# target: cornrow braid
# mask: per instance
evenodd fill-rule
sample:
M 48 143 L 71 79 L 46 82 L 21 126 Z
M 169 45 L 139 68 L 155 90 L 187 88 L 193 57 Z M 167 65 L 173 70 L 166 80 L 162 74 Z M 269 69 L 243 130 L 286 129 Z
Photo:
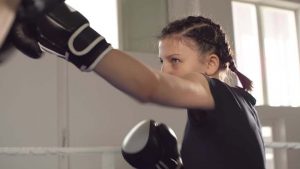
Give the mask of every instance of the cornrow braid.
M 220 27 L 219 31 L 221 36 L 220 37 L 219 42 L 221 42 L 220 49 L 219 57 L 221 61 L 222 64 L 221 65 L 222 67 L 226 67 L 226 63 L 229 63 L 229 69 L 236 74 L 244 89 L 244 90 L 249 91 L 251 91 L 253 88 L 253 82 L 247 77 L 238 70 L 234 61 L 234 58 L 228 41 L 225 34 Z
M 186 37 L 195 41 L 198 47 L 202 52 L 215 53 L 219 57 L 220 61 L 220 65 L 219 69 L 224 70 L 228 66 L 230 70 L 236 74 L 242 85 L 245 90 L 250 91 L 252 90 L 252 81 L 240 72 L 238 71 L 234 62 L 234 58 L 228 41 L 224 32 L 219 24 L 217 24 L 210 19 L 202 16 L 190 16 L 185 18 L 171 22 L 162 30 L 158 38 L 161 39 L 174 35 L 178 35 L 181 36 Z
M 248 91 L 252 91 L 253 87 L 253 82 L 247 77 L 239 71 L 238 70 L 236 67 L 235 63 L 232 58 L 232 61 L 229 62 L 229 66 L 230 70 L 234 72 L 236 74 L 244 89 L 244 90 Z

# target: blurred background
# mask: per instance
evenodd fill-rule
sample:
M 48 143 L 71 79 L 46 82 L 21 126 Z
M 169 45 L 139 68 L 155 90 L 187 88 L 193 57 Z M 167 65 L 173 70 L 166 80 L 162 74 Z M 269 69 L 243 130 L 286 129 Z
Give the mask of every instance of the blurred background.
M 165 123 L 174 129 L 180 143 L 186 121 L 186 110 L 168 108 L 150 104 L 142 105 L 117 90 L 93 73 L 83 73 L 72 65 L 51 55 L 46 55 L 38 60 L 30 59 L 16 50 L 10 50 L 5 53 L 6 59 L 0 65 L 0 147 L 113 147 L 112 150 L 96 154 L 76 154 L 69 156 L 60 155 L 32 156 L 12 156 L 0 155 L 0 168 L 19 169 L 113 169 L 128 169 L 132 168 L 122 159 L 119 147 L 128 131 L 141 120 L 150 119 Z M 228 37 L 235 52 L 238 69 L 254 81 L 254 90 L 252 94 L 257 98 L 257 108 L 263 127 L 263 133 L 265 141 L 272 142 L 300 142 L 300 74 L 299 47 L 300 0 L 151 0 L 67 0 L 66 2 L 88 18 L 92 27 L 101 34 L 116 48 L 124 50 L 154 69 L 160 69 L 157 46 L 157 36 L 162 28 L 170 21 L 190 15 L 202 15 L 211 18 L 222 26 Z M 266 149 L 267 169 L 300 169 L 300 151 L 293 149 Z

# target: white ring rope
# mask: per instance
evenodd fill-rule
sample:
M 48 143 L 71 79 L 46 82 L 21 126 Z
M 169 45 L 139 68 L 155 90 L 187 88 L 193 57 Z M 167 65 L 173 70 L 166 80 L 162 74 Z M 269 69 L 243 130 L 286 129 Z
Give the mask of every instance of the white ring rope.
M 265 147 L 268 148 L 272 148 L 276 149 L 274 148 L 287 149 L 300 149 L 300 143 L 294 142 L 265 142 Z
M 118 147 L 0 147 L 0 155 L 59 155 L 80 154 L 88 154 L 95 153 L 93 154 L 109 153 L 113 153 L 120 152 L 122 148 Z M 266 148 L 270 148 L 289 149 L 300 149 L 300 143 L 294 142 L 266 142 L 265 145 Z
M 98 153 L 98 154 L 110 152 L 121 152 L 120 147 L 0 147 L 0 155 L 57 155 L 76 154 L 85 154 Z

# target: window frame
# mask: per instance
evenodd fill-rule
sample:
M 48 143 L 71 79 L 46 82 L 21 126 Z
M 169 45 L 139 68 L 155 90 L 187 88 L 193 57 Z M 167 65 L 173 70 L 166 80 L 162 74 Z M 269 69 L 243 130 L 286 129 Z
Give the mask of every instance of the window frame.
M 263 41 L 264 33 L 263 33 L 262 12 L 262 8 L 265 7 L 277 8 L 280 9 L 293 11 L 295 14 L 296 30 L 298 46 L 298 51 L 299 59 L 300 61 L 300 3 L 298 3 L 290 1 L 270 0 L 231 0 L 231 5 L 233 1 L 234 2 L 247 3 L 255 6 L 256 10 L 257 23 L 257 27 L 259 44 L 259 50 L 261 66 L 261 77 L 262 79 L 266 79 L 267 75 L 266 74 L 266 70 L 265 51 L 265 47 Z M 269 102 L 268 97 L 267 82 L 266 80 L 262 80 L 262 92 L 263 99 L 262 97 L 263 104 L 261 105 L 270 105 Z M 300 68 L 299 71 L 300 73 Z

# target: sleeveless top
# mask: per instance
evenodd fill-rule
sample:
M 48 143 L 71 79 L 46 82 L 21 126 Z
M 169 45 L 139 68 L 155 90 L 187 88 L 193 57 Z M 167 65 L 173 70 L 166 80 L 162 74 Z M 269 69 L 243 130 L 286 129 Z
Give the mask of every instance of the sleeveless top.
M 215 109 L 209 111 L 197 109 L 188 109 L 187 112 L 188 116 L 183 139 L 181 151 L 181 155 L 183 163 L 185 169 L 265 169 L 265 152 L 260 123 L 254 106 L 256 101 L 255 98 L 241 88 L 235 87 L 231 87 L 217 79 L 207 78 L 209 85 L 215 104 Z

